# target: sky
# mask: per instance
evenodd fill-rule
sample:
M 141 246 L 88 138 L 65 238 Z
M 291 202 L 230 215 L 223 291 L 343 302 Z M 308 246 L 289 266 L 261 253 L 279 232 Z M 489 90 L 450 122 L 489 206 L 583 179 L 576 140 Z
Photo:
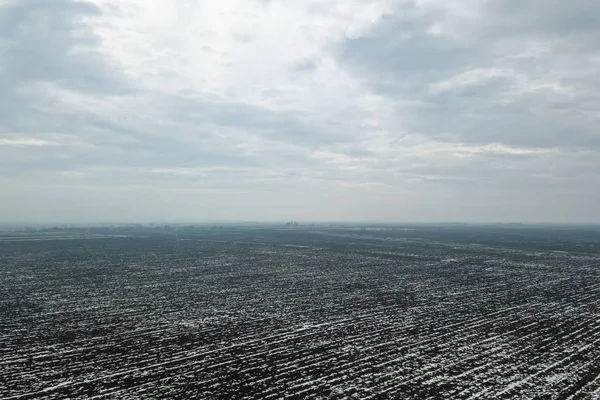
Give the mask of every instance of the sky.
M 0 0 L 0 222 L 210 221 L 396 221 L 600 222 L 600 2 L 594 0 L 221 0 Z

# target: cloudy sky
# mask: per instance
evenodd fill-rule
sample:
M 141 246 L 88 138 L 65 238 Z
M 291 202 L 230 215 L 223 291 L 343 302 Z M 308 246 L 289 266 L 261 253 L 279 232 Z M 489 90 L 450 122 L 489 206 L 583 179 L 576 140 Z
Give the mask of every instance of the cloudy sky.
M 0 0 L 0 221 L 200 221 L 233 220 L 528 221 L 600 222 L 600 3 L 596 0 L 229 0 Z

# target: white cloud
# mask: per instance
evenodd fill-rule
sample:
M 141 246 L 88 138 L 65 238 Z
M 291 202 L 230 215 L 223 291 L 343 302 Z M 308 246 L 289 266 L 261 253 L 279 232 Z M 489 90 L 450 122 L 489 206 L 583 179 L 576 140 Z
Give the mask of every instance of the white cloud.
M 470 86 L 473 86 L 484 83 L 495 78 L 508 78 L 513 76 L 514 72 L 504 70 L 497 68 L 478 68 L 463 72 L 448 79 L 443 81 L 434 83 L 430 85 L 430 91 L 435 94 L 454 90 Z
M 5 138 L 0 138 L 0 146 L 44 146 L 52 144 L 44 140 L 37 139 L 33 138 L 11 138 L 13 139 Z
M 15 199 L 30 198 L 26 187 L 47 187 L 49 181 L 61 186 L 71 205 L 102 186 L 113 203 L 97 213 L 99 217 L 144 201 L 142 192 L 165 201 L 148 202 L 145 214 L 186 215 L 185 205 L 194 205 L 199 193 L 212 193 L 204 208 L 193 208 L 193 219 L 218 216 L 242 219 L 305 213 L 290 217 L 424 219 L 435 215 L 435 204 L 422 199 L 441 199 L 454 205 L 444 219 L 465 219 L 459 209 L 487 199 L 492 204 L 526 193 L 554 193 L 558 181 L 567 192 L 600 196 L 597 170 L 600 151 L 597 74 L 600 51 L 597 40 L 600 9 L 593 0 L 569 2 L 530 0 L 514 3 L 500 1 L 382 0 L 289 1 L 107 0 L 57 0 L 51 4 L 27 0 L 0 4 L 0 103 L 0 185 L 11 189 Z M 156 210 L 168 205 L 160 191 L 181 193 L 179 210 Z M 504 219 L 545 219 L 553 215 L 498 214 L 491 207 L 488 216 Z M 565 206 L 562 215 L 581 220 L 591 208 Z M 269 207 L 255 213 L 269 191 Z M 36 203 L 39 211 L 53 208 L 49 205 Z M 144 215 L 144 207 L 136 208 L 136 215 Z M 15 202 L 0 205 L 6 210 Z

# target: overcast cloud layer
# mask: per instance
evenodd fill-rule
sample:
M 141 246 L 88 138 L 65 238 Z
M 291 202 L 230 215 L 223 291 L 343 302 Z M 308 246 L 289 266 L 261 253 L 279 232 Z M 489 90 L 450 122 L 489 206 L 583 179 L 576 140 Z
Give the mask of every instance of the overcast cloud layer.
M 319 1 L 297 0 L 89 0 L 0 0 L 0 221 L 112 221 L 289 220 L 474 221 L 547 221 L 600 222 L 600 3 L 596 0 L 337 0 Z

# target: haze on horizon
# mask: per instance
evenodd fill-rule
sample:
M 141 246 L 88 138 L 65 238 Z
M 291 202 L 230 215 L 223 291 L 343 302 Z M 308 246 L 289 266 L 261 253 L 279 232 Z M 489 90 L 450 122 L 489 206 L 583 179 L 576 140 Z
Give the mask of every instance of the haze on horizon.
M 0 222 L 212 221 L 229 220 L 423 221 L 600 222 L 600 2 L 593 0 L 419 0 L 325 1 L 225 0 L 211 3 L 193 0 L 5 0 L 0 2 Z

